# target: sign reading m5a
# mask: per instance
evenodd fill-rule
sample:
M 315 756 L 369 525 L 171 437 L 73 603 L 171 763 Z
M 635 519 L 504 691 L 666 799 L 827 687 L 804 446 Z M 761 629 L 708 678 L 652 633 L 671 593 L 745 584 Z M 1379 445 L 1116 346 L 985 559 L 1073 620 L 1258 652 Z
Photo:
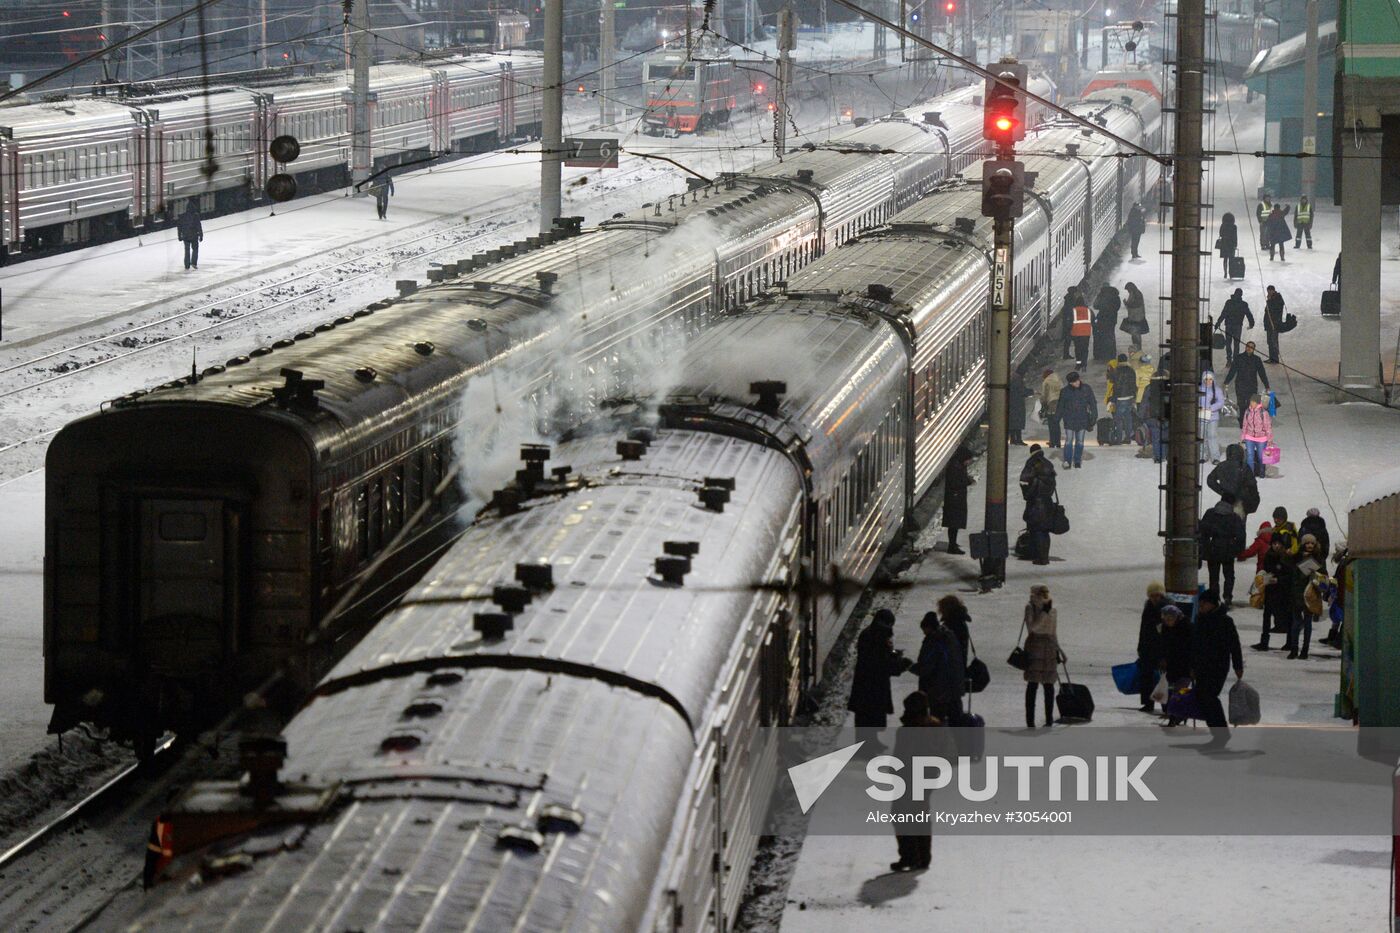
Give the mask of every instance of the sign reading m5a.
M 615 138 L 593 138 L 567 137 L 564 142 L 564 165 L 597 168 L 617 168 L 619 164 L 619 140 Z

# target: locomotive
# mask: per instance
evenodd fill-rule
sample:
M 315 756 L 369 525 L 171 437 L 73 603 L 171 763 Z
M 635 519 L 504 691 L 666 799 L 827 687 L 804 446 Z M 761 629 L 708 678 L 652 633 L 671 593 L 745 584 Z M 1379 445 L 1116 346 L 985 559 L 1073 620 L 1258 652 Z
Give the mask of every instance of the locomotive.
M 974 160 L 980 148 L 980 112 L 967 88 L 938 100 L 940 126 L 925 121 L 926 109 L 858 128 L 743 175 L 732 175 L 587 230 L 578 224 L 445 266 L 454 277 L 409 297 L 384 301 L 151 390 L 131 393 L 61 430 L 47 452 L 45 594 L 45 699 L 54 706 L 51 732 L 92 721 L 145 753 L 165 728 L 186 732 L 217 715 L 281 665 L 290 668 L 287 702 L 314 683 L 377 615 L 397 598 L 455 533 L 454 502 L 429 495 L 464 456 L 454 437 L 463 418 L 489 419 L 490 412 L 464 411 L 463 391 L 474 385 L 554 411 L 563 399 L 578 413 L 621 391 L 620 364 L 645 344 L 696 334 L 722 313 L 885 219 Z M 323 639 L 307 648 L 307 635 L 346 599 Z M 394 542 L 415 510 L 431 500 L 433 514 Z
M 386 617 L 331 671 L 246 784 L 204 784 L 163 818 L 178 856 L 167 871 L 182 882 L 161 885 L 138 910 L 131 929 L 176 929 L 213 916 L 232 928 L 356 929 L 450 925 L 465 929 L 694 931 L 727 930 L 735 917 L 757 841 L 753 820 L 776 776 L 776 736 L 814 681 L 845 620 L 832 588 L 799 585 L 830 569 L 862 584 L 985 404 L 991 222 L 980 216 L 980 183 L 953 181 L 704 330 L 678 359 L 672 385 L 581 427 L 547 454 L 560 466 L 548 479 L 537 448 L 521 475 Z M 1017 225 L 1015 355 L 1022 359 L 1047 322 L 1049 290 L 1077 284 L 1113 240 L 1129 207 L 1156 183 L 1157 165 L 1071 123 L 1055 121 L 1031 132 L 1024 160 L 1037 177 L 1033 207 Z M 1162 112 L 1155 93 L 1119 88 L 1071 107 L 1124 139 L 1157 149 Z

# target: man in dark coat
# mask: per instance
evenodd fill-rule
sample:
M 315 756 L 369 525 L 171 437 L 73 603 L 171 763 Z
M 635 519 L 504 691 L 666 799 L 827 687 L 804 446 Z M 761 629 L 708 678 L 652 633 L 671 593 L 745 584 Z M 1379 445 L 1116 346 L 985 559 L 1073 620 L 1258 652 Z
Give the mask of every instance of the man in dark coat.
M 1262 571 L 1273 579 L 1265 587 L 1260 641 L 1252 646 L 1255 650 L 1265 651 L 1269 650 L 1270 635 L 1276 630 L 1285 633 L 1284 650 L 1296 650 L 1296 645 L 1289 643 L 1295 627 L 1293 618 L 1302 609 L 1294 604 L 1295 580 L 1298 573 L 1293 557 L 1287 551 L 1285 535 L 1276 535 L 1271 538 L 1269 549 L 1263 556 Z
M 1136 373 L 1125 354 L 1120 354 L 1116 365 L 1109 373 L 1110 391 L 1109 395 L 1113 402 L 1113 415 L 1116 431 L 1122 443 L 1131 443 L 1135 426 L 1138 389 Z
M 930 710 L 933 715 L 947 722 L 961 711 L 961 697 L 965 691 L 966 677 L 966 660 L 963 647 L 955 633 L 941 624 L 936 612 L 927 612 L 920 623 L 924 636 L 917 659 L 910 670 L 918 677 L 919 690 L 927 696 Z
M 1261 382 L 1266 393 L 1270 387 L 1263 363 L 1255 351 L 1255 345 L 1252 341 L 1245 344 L 1243 351 L 1236 354 L 1229 366 L 1222 384 L 1227 386 L 1234 380 L 1238 417 L 1242 428 L 1244 415 L 1248 408 L 1250 399 L 1256 394 L 1262 394 L 1259 389 Z
M 1093 391 L 1081 381 L 1078 371 L 1069 373 L 1068 383 L 1062 391 L 1058 403 L 1058 413 L 1062 422 L 1063 444 L 1063 463 L 1065 469 L 1081 467 L 1085 439 L 1088 431 L 1094 428 L 1098 417 L 1097 402 Z
M 1164 584 L 1154 581 L 1147 586 L 1146 599 L 1142 610 L 1137 648 L 1137 657 L 1140 674 L 1139 683 L 1141 707 L 1140 711 L 1150 713 L 1154 711 L 1154 703 L 1151 696 L 1154 689 L 1162 659 L 1161 610 L 1166 604 Z
M 186 209 L 179 219 L 177 229 L 177 237 L 184 245 L 184 269 L 198 268 L 199 245 L 203 238 L 202 224 L 199 213 L 192 198 L 187 204 Z
M 1279 339 L 1285 319 L 1285 303 L 1282 295 L 1277 291 L 1273 285 L 1268 285 L 1266 291 L 1266 297 L 1264 317 L 1263 321 L 1267 340 L 1269 355 L 1267 362 L 1276 364 L 1281 362 L 1281 356 L 1279 348 Z
M 1224 688 L 1229 671 L 1232 667 L 1238 680 L 1243 677 L 1244 665 L 1238 633 L 1233 620 L 1220 605 L 1219 594 L 1213 589 L 1207 589 L 1198 596 L 1198 609 L 1192 639 L 1191 663 L 1197 702 L 1203 718 L 1213 734 L 1209 746 L 1219 747 L 1228 742 L 1230 735 L 1220 695 Z
M 1223 571 L 1223 604 L 1226 609 L 1231 607 L 1235 576 L 1235 557 L 1246 547 L 1246 531 L 1243 519 L 1233 508 L 1231 502 L 1223 498 L 1203 515 L 1198 525 L 1200 556 L 1207 564 L 1210 589 L 1219 591 Z
M 387 212 L 390 196 L 394 194 L 394 184 L 390 175 L 385 175 L 373 188 L 378 218 L 382 220 L 387 219 Z
M 1025 428 L 1026 410 L 1026 398 L 1032 394 L 1025 382 L 1023 368 L 1018 366 L 1013 372 L 1008 385 L 1008 432 L 1010 445 L 1025 446 L 1022 436 Z
M 1275 249 L 1277 249 L 1279 259 L 1283 262 L 1286 244 L 1294 237 L 1285 218 L 1285 207 L 1275 205 L 1261 227 L 1262 235 L 1262 245 L 1268 246 L 1271 262 L 1274 258 Z
M 855 714 L 855 723 L 858 738 L 869 743 L 867 749 L 879 748 L 876 733 L 887 724 L 887 716 L 894 712 L 890 679 L 909 669 L 910 663 L 891 643 L 895 617 L 889 609 L 881 609 L 876 611 L 870 623 L 858 636 L 856 648 L 857 655 L 851 691 L 847 708 Z
M 1050 533 L 1057 479 L 1053 466 L 1045 456 L 1039 444 L 1033 444 L 1030 448 L 1030 454 L 1020 474 L 1019 482 L 1026 505 L 1023 514 L 1031 540 L 1033 563 L 1040 565 L 1049 564 Z
M 1260 500 L 1256 478 L 1245 461 L 1243 449 L 1238 443 L 1227 446 L 1225 459 L 1213 468 L 1206 480 L 1207 487 L 1221 496 L 1224 501 L 1230 504 L 1241 520 L 1257 510 Z M 1243 544 L 1236 552 L 1244 549 Z
M 948 554 L 964 554 L 957 542 L 958 532 L 967 526 L 967 490 L 973 481 L 969 475 L 968 466 L 973 459 L 971 451 L 964 445 L 960 444 L 954 453 L 944 473 L 944 499 L 942 519 L 943 526 L 948 529 L 949 539 Z
M 1139 242 L 1145 231 L 1145 218 L 1141 207 L 1135 203 L 1131 208 L 1127 218 L 1126 226 L 1130 239 L 1131 259 L 1139 259 Z
M 1110 285 L 1104 285 L 1096 297 L 1093 307 L 1095 314 L 1093 318 L 1092 355 L 1094 360 L 1104 362 L 1114 359 L 1117 353 L 1116 346 L 1116 329 L 1122 302 L 1118 290 Z
M 1231 297 L 1223 305 L 1215 328 L 1222 330 L 1225 336 L 1226 361 L 1229 366 L 1241 351 L 1240 339 L 1246 322 L 1251 329 L 1255 326 L 1255 321 L 1248 303 L 1243 299 L 1243 289 L 1236 288 Z
M 1298 530 L 1300 541 L 1303 536 L 1310 535 L 1316 538 L 1320 546 L 1320 553 L 1325 556 L 1330 555 L 1330 535 L 1325 521 L 1317 508 L 1309 508 L 1304 519 L 1299 524 Z

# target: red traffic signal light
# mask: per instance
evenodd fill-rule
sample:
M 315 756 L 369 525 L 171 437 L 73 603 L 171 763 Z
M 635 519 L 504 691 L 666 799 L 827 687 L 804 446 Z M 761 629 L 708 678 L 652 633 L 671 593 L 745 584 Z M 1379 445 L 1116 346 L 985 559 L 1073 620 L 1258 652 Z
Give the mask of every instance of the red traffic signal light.
M 989 67 L 999 80 L 988 78 L 985 86 L 984 103 L 984 137 L 1002 146 L 1008 146 L 1025 137 L 1026 114 L 1025 97 L 1019 90 L 1025 86 L 1027 70 L 1025 65 L 1009 62 L 999 62 Z
M 957 5 L 955 0 L 948 0 L 944 5 L 944 11 L 950 15 L 956 13 Z

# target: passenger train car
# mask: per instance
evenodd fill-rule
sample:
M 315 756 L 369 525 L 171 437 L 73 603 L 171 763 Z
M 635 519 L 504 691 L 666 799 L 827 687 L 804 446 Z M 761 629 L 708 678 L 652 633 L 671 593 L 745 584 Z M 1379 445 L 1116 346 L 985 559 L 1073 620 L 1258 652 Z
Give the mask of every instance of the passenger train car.
M 445 503 L 383 562 L 390 541 L 458 458 L 455 427 L 463 417 L 489 420 L 489 412 L 462 411 L 464 389 L 485 384 L 494 396 L 526 396 L 563 426 L 608 396 L 629 391 L 620 374 L 660 340 L 672 347 L 718 315 L 870 228 L 973 162 L 981 147 L 981 113 L 967 88 L 898 118 L 846 130 L 830 144 L 811 147 L 584 231 L 572 227 L 448 265 L 453 279 L 407 298 L 386 301 L 152 390 L 132 393 L 58 433 L 47 452 L 45 697 L 54 707 L 52 731 L 94 721 L 145 749 L 166 726 L 185 727 L 219 711 L 285 661 L 295 667 L 294 683 L 308 689 L 375 614 L 396 598 L 450 536 L 452 503 Z M 311 628 L 352 591 L 355 600 L 315 651 L 304 646 Z
M 790 277 L 786 286 L 712 324 L 687 347 L 656 410 L 617 408 L 548 452 L 559 468 L 546 480 L 540 449 L 527 450 L 529 466 L 412 590 L 334 669 L 272 747 L 274 759 L 246 784 L 203 785 L 165 816 L 165 838 L 182 855 L 125 930 L 191 929 L 216 916 L 227 928 L 548 930 L 723 931 L 736 916 L 776 765 L 775 738 L 762 727 L 787 724 L 846 620 L 829 588 L 804 585 L 835 570 L 862 584 L 983 406 L 991 223 L 979 216 L 980 186 L 955 181 Z M 1078 281 L 1108 247 L 1125 206 L 1152 187 L 1155 169 L 1073 124 L 1055 122 L 1027 141 L 1038 206 L 1019 223 L 1017 357 L 1046 322 L 1036 295 Z M 1130 141 L 1151 143 L 1162 119 L 1155 95 L 1129 90 L 1072 107 Z
M 175 220 L 192 198 L 205 213 L 238 209 L 260 199 L 266 178 L 281 170 L 296 175 L 302 192 L 339 186 L 348 182 L 350 98 L 344 71 L 278 85 L 127 97 L 122 99 L 82 98 L 0 108 L 0 247 L 6 256 L 22 251 L 92 242 Z M 505 140 L 538 134 L 541 115 L 542 64 L 538 54 L 514 53 L 439 59 L 427 65 L 397 63 L 371 68 L 372 153 L 376 167 L 392 166 L 427 155 L 488 150 Z M 268 142 L 284 133 L 303 142 L 302 157 L 285 167 L 270 161 Z M 206 128 L 213 128 L 216 173 L 206 177 Z

